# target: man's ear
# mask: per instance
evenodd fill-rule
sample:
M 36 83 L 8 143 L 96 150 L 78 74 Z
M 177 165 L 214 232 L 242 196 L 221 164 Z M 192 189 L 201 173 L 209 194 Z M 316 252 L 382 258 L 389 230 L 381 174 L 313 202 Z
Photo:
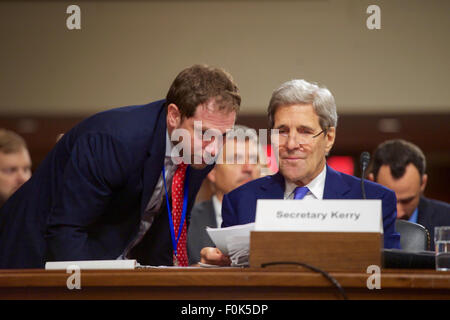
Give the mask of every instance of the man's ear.
M 336 132 L 336 128 L 334 127 L 330 127 L 326 132 L 326 154 L 328 154 L 332 148 L 334 144 L 335 140 Z
M 373 173 L 369 173 L 367 177 L 369 180 L 375 182 L 374 175 Z
M 170 132 L 174 129 L 178 128 L 181 123 L 181 114 L 178 108 L 175 104 L 172 103 L 168 105 L 167 110 L 167 126 Z
M 428 176 L 429 175 L 425 174 L 422 177 L 422 181 L 421 185 L 420 189 L 421 187 L 421 192 L 423 193 L 425 189 L 427 184 Z

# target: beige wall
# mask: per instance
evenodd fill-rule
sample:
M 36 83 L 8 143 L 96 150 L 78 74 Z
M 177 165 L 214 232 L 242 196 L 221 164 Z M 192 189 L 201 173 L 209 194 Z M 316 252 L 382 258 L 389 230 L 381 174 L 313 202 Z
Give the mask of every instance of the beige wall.
M 303 78 L 325 84 L 335 95 L 340 113 L 411 112 L 450 112 L 450 37 L 450 1 L 401 0 L 381 1 L 340 0 L 306 1 L 218 1 L 207 1 L 5 1 L 0 1 L 0 114 L 87 114 L 117 106 L 146 103 L 163 97 L 176 74 L 184 67 L 196 63 L 205 63 L 224 67 L 231 72 L 240 87 L 243 98 L 242 111 L 246 113 L 264 113 L 271 93 L 280 83 L 293 78 Z M 66 7 L 74 3 L 80 5 L 82 12 L 82 31 L 69 31 L 66 27 Z M 380 4 L 382 29 L 374 32 L 366 28 L 366 7 L 371 4 Z

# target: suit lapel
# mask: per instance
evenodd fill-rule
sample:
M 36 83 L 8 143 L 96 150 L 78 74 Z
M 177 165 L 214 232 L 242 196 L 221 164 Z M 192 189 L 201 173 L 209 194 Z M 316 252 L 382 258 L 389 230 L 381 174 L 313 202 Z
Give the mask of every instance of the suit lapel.
M 426 212 L 427 212 L 427 203 L 424 197 L 422 196 L 421 195 L 418 207 L 418 216 L 417 223 L 418 223 L 427 227 L 427 229 L 430 225 L 431 223 L 430 216 L 428 215 L 423 214 Z
M 148 155 L 149 155 L 144 164 L 144 168 L 143 175 L 144 179 L 143 190 L 143 195 L 141 201 L 141 214 L 144 212 L 159 178 L 161 174 L 164 163 L 166 143 L 166 116 L 165 109 L 163 106 L 160 110 L 156 127 L 152 139 L 151 144 L 149 147 Z
M 344 181 L 340 173 L 336 171 L 327 165 L 327 171 L 326 175 L 324 191 L 323 195 L 323 199 L 337 199 L 346 198 L 345 195 L 347 193 L 351 190 L 350 186 Z
M 279 172 L 274 175 L 270 176 L 267 177 L 267 181 L 261 185 L 257 199 L 284 199 L 284 195 L 285 185 L 284 178 L 281 174 L 280 172 Z

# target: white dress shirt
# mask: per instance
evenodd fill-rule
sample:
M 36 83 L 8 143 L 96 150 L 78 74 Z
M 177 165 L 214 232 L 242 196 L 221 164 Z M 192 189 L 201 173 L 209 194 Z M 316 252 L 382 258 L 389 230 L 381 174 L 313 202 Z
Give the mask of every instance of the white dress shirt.
M 324 191 L 326 176 L 326 164 L 322 171 L 308 184 L 306 186 L 309 190 L 303 199 L 315 199 L 322 200 Z M 285 187 L 284 200 L 290 200 L 294 199 L 294 189 L 299 186 L 294 183 L 288 182 L 285 178 Z
M 222 219 L 221 210 L 222 204 L 219 200 L 214 194 L 212 197 L 212 201 L 216 219 L 217 227 L 220 228 L 223 220 Z

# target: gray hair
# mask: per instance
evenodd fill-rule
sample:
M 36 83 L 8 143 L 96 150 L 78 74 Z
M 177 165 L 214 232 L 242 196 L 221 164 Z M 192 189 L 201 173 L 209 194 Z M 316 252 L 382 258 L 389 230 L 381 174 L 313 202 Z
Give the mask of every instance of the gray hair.
M 283 106 L 287 106 L 297 104 L 311 104 L 319 117 L 319 122 L 322 129 L 324 130 L 331 127 L 337 127 L 337 119 L 338 119 L 334 97 L 328 89 L 324 87 L 321 87 L 315 83 L 311 83 L 301 79 L 295 79 L 284 83 L 277 89 L 273 92 L 268 109 L 269 127 L 273 129 L 274 123 L 274 115 L 278 107 Z

